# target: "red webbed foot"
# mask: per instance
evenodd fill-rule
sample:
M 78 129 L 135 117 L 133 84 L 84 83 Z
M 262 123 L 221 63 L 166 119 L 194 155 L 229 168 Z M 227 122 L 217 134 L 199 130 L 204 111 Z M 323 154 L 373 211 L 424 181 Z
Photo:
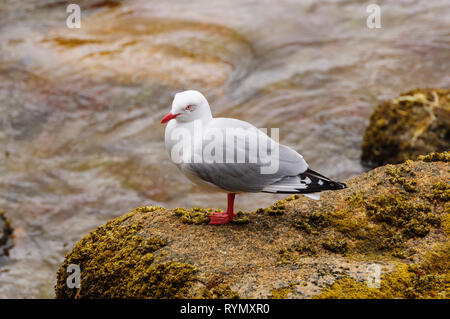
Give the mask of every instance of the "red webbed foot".
M 225 224 L 233 220 L 235 214 L 231 215 L 226 212 L 215 212 L 208 216 L 210 219 L 210 225 L 216 225 Z
M 225 212 L 213 212 L 212 214 L 208 216 L 210 219 L 210 225 L 217 225 L 229 223 L 231 221 L 232 221 L 236 214 L 234 214 L 234 205 L 235 193 L 231 193 L 227 195 L 228 202 L 227 200 L 227 211 Z

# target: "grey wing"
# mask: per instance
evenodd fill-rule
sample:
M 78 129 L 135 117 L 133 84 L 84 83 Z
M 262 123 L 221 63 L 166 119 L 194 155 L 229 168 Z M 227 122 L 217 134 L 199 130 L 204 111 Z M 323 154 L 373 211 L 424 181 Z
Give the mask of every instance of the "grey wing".
M 189 163 L 185 164 L 181 164 L 180 168 L 187 171 L 206 182 L 213 184 L 227 191 L 234 192 L 260 192 L 265 186 L 275 182 L 281 178 L 277 177 L 260 174 L 260 166 L 256 164 L 250 163 Z
M 259 155 L 256 163 L 225 163 L 184 163 L 180 165 L 181 170 L 185 170 L 206 182 L 213 184 L 227 191 L 234 192 L 260 192 L 267 186 L 277 182 L 289 176 L 296 176 L 305 171 L 308 167 L 302 156 L 288 147 L 277 144 L 279 150 L 270 153 L 270 161 L 262 161 Z

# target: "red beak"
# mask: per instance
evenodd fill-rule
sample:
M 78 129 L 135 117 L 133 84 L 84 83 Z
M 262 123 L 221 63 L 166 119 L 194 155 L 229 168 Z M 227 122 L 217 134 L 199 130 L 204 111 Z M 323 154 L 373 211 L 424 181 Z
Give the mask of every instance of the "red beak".
M 179 115 L 180 115 L 180 113 L 176 114 L 169 113 L 161 120 L 161 124 L 163 124 L 175 118 Z

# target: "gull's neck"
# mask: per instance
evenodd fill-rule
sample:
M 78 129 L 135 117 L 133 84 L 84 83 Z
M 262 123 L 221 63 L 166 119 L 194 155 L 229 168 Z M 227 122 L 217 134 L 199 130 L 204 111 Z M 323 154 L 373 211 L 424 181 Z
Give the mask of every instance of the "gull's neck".
M 211 109 L 208 102 L 206 102 L 207 107 L 203 114 L 202 115 L 201 119 L 203 123 L 207 122 L 213 119 L 213 118 L 212 114 Z

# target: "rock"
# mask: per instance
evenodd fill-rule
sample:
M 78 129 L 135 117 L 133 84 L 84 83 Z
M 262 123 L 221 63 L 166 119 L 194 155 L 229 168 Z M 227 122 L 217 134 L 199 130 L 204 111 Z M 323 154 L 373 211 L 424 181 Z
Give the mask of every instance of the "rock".
M 9 222 L 6 218 L 4 212 L 0 210 L 0 256 L 5 254 L 6 253 L 10 246 L 10 240 L 9 240 L 12 233 L 12 228 Z
M 362 153 L 361 158 L 364 163 L 372 167 L 387 164 L 394 164 L 403 162 L 409 159 L 416 159 L 418 155 L 427 154 L 431 152 L 441 152 L 449 150 L 450 140 L 450 89 L 417 89 L 403 94 L 396 98 L 386 101 L 377 107 L 372 114 L 362 142 Z
M 246 221 L 218 226 L 207 225 L 206 210 L 197 208 L 168 210 L 154 206 L 140 207 L 99 227 L 80 240 L 66 257 L 57 274 L 56 297 L 61 298 L 302 298 L 380 297 L 401 298 L 449 297 L 445 282 L 449 275 L 450 189 L 450 167 L 448 160 L 450 156 L 446 153 L 430 155 L 418 161 L 380 167 L 347 181 L 348 189 L 323 193 L 321 202 L 294 195 L 267 208 L 250 213 L 241 213 L 240 219 Z M 78 264 L 81 270 L 81 287 L 72 289 L 66 285 L 69 264 Z M 365 282 L 373 273 L 374 267 L 382 275 L 380 288 L 368 288 Z

